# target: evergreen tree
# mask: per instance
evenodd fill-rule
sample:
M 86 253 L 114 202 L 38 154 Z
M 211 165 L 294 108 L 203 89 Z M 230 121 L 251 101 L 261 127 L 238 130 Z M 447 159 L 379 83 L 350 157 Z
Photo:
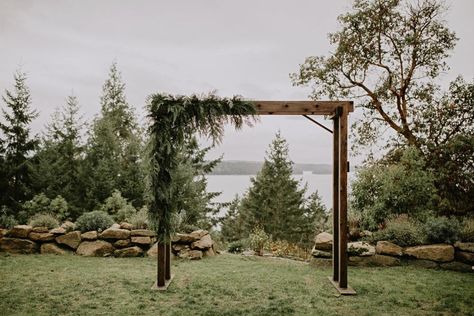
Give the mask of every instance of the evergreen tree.
M 254 227 L 259 226 L 261 227 L 276 240 L 286 240 L 290 242 L 301 243 L 305 243 L 308 234 L 314 234 L 314 220 L 309 208 L 305 206 L 305 197 L 306 187 L 300 188 L 300 182 L 292 178 L 292 163 L 288 156 L 288 146 L 285 139 L 278 132 L 270 147 L 262 168 L 255 178 L 251 179 L 251 187 L 241 201 L 240 214 L 246 224 L 246 230 L 250 232 Z
M 117 188 L 135 207 L 143 205 L 144 181 L 144 176 L 141 159 L 143 142 L 140 136 L 141 132 L 136 121 L 133 109 L 125 99 L 125 85 L 122 81 L 120 73 L 117 69 L 117 64 L 113 63 L 110 69 L 108 78 L 103 85 L 103 92 L 101 98 L 101 115 L 94 120 L 89 135 L 85 168 L 87 184 L 87 204 L 89 208 L 93 208 L 100 204 Z
M 14 87 L 13 91 L 6 90 L 6 95 L 2 98 L 5 103 L 8 110 L 2 109 L 3 119 L 0 123 L 0 129 L 2 133 L 2 137 L 0 149 L 0 187 L 1 191 L 0 198 L 0 204 L 4 209 L 8 209 L 10 214 L 16 214 L 21 208 L 21 204 L 30 199 L 32 195 L 31 180 L 32 167 L 31 156 L 38 144 L 37 139 L 31 135 L 29 126 L 33 119 L 37 117 L 37 113 L 31 109 L 31 99 L 30 92 L 26 84 L 26 74 L 19 71 L 14 75 Z
M 221 227 L 221 235 L 224 241 L 228 242 L 232 242 L 240 240 L 248 236 L 250 231 L 246 230 L 246 226 L 243 220 L 243 216 L 240 216 L 240 212 L 239 212 L 241 200 L 237 194 L 234 199 L 230 202 L 227 208 L 227 213 L 220 219 Z
M 78 217 L 84 210 L 84 185 L 82 181 L 82 170 L 84 147 L 82 143 L 81 134 L 84 124 L 79 114 L 80 107 L 76 96 L 72 95 L 67 97 L 66 104 L 62 109 L 58 109 L 53 113 L 51 122 L 47 126 L 47 132 L 42 141 L 41 149 L 37 155 L 37 164 L 35 170 L 35 177 L 36 191 L 44 193 L 50 198 L 60 195 L 68 202 L 70 215 L 74 218 Z
M 172 176 L 174 180 L 174 189 L 179 202 L 178 208 L 179 224 L 176 229 L 183 231 L 191 231 L 197 229 L 210 229 L 213 223 L 209 216 L 219 212 L 219 204 L 212 203 L 212 199 L 220 194 L 219 192 L 207 192 L 207 180 L 204 176 L 211 172 L 220 160 L 220 159 L 205 161 L 205 155 L 211 148 L 210 146 L 200 150 L 196 137 L 193 137 L 186 141 L 179 155 L 179 165 Z

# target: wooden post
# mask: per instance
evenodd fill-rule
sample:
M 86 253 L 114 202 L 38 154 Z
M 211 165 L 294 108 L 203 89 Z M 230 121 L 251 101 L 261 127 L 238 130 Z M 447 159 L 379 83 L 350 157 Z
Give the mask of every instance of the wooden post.
M 157 246 L 158 248 L 158 254 L 157 259 L 158 257 L 157 272 L 157 287 L 164 287 L 165 285 L 165 264 L 166 258 L 165 243 L 161 241 L 159 241 Z
M 333 218 L 333 245 L 332 249 L 333 259 L 333 275 L 332 280 L 338 283 L 339 279 L 339 163 L 339 133 L 339 118 L 340 114 L 337 110 L 333 119 L 333 212 L 332 210 Z
M 171 278 L 171 242 L 167 242 L 169 243 L 166 243 L 166 249 L 165 268 L 165 278 L 166 280 L 170 280 Z
M 342 114 L 340 118 L 339 153 L 340 159 L 339 170 L 340 174 L 339 185 L 339 245 L 339 287 L 345 290 L 348 286 L 347 281 L 347 267 L 348 263 L 347 250 L 347 194 L 347 184 L 348 162 L 348 125 L 348 113 L 346 108 L 343 108 Z

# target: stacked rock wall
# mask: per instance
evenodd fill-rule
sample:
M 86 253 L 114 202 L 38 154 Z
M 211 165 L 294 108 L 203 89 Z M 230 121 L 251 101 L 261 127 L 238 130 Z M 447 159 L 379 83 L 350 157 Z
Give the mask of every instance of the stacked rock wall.
M 410 265 L 428 268 L 439 268 L 465 272 L 474 272 L 474 243 L 464 243 L 458 242 L 453 245 L 449 244 L 444 244 L 422 245 L 411 247 L 402 247 L 391 242 L 387 241 L 378 241 L 376 245 L 372 245 L 368 243 L 359 241 L 348 243 L 349 265 L 356 266 L 389 266 Z M 312 261 L 313 265 L 328 266 L 332 265 L 332 235 L 324 232 L 316 236 L 315 240 L 315 244 L 312 251 Z
M 18 225 L 9 230 L 0 229 L 0 251 L 19 254 L 31 254 L 35 253 L 46 254 L 64 254 L 73 253 L 84 256 L 96 256 L 135 257 L 147 255 L 156 257 L 157 253 L 156 239 L 154 231 L 139 229 L 133 229 L 131 225 L 126 223 L 116 224 L 102 232 L 92 231 L 82 233 L 78 231 L 66 231 L 71 228 L 71 223 L 65 223 L 61 227 L 50 230 L 44 227 L 33 227 L 26 225 Z M 172 250 L 174 255 L 180 258 L 200 259 L 204 256 L 215 256 L 214 244 L 208 232 L 203 230 L 199 230 L 188 234 L 177 234 L 172 241 Z

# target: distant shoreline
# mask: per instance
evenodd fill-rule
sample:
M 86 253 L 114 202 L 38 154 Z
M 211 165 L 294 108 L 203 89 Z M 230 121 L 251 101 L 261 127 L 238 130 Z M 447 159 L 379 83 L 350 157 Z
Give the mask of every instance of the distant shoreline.
M 253 161 L 223 161 L 219 163 L 209 175 L 256 175 L 261 169 L 263 165 L 263 162 Z M 329 164 L 316 164 L 298 163 L 294 163 L 293 166 L 293 175 L 302 175 L 303 173 L 318 174 L 326 175 L 327 174 L 332 174 L 332 166 Z

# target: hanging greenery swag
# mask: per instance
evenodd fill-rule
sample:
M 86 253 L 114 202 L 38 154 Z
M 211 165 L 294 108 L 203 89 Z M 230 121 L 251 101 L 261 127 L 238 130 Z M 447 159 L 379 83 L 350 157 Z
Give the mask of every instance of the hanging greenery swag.
M 173 175 L 179 163 L 179 152 L 186 139 L 197 133 L 210 138 L 214 144 L 220 142 L 223 135 L 225 123 L 231 123 L 237 130 L 245 124 L 250 125 L 256 120 L 256 111 L 252 103 L 235 96 L 231 98 L 221 98 L 211 94 L 203 96 L 192 95 L 188 96 L 175 96 L 167 94 L 153 94 L 148 99 L 147 106 L 150 123 L 148 132 L 150 136 L 148 151 L 150 167 L 149 218 L 157 233 L 158 241 L 167 242 L 172 234 L 171 219 L 176 210 L 179 198 L 173 188 Z

